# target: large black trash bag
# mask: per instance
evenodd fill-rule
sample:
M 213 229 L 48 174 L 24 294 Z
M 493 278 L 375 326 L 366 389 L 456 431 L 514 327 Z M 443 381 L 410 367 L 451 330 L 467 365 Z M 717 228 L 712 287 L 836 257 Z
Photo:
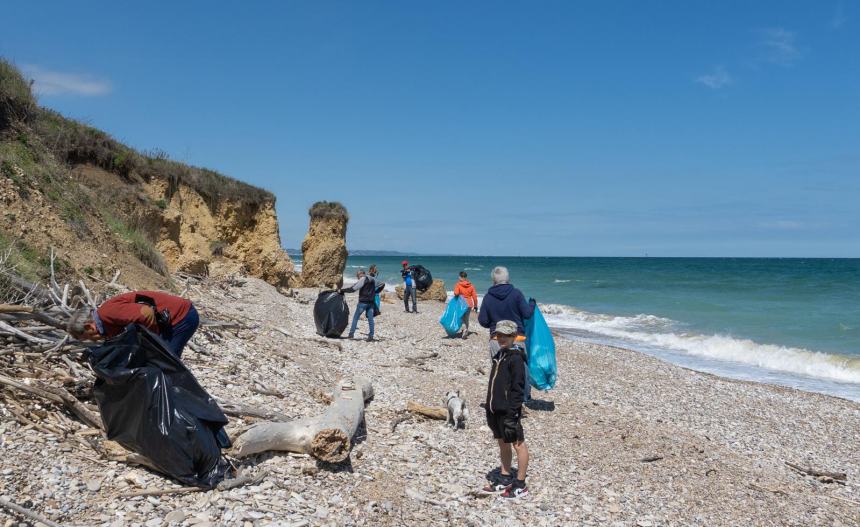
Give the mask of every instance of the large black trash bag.
M 413 271 L 413 276 L 415 280 L 417 291 L 425 291 L 431 286 L 433 281 L 432 276 L 429 270 L 424 267 L 420 265 L 415 265 Z
M 326 337 L 340 337 L 349 323 L 349 308 L 345 300 L 343 295 L 333 290 L 328 290 L 320 292 L 314 306 L 314 318 L 317 334 Z
M 108 438 L 149 459 L 158 469 L 185 484 L 212 489 L 222 480 L 229 465 L 221 456 L 221 448 L 232 446 L 223 427 L 229 421 L 216 403 L 200 385 L 182 362 L 168 351 L 160 338 L 137 324 L 128 326 L 124 332 L 91 352 L 89 361 L 97 377 L 93 392 L 99 407 Z

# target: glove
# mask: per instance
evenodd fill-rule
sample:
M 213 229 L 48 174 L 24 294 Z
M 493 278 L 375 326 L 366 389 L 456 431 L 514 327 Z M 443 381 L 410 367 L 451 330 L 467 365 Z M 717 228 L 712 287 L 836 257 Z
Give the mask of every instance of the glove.
M 477 306 L 473 308 L 474 312 L 477 313 L 479 312 L 479 310 Z
M 532 305 L 536 305 L 536 300 L 534 298 L 530 297 L 529 299 L 529 303 Z

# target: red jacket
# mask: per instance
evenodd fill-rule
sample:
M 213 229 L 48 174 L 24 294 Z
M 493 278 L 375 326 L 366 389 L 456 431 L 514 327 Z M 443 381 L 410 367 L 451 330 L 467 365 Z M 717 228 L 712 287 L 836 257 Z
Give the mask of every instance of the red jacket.
M 478 297 L 475 289 L 471 282 L 465 279 L 460 279 L 456 285 L 453 292 L 455 296 L 458 295 L 462 296 L 467 302 L 470 308 L 474 308 L 478 306 Z
M 184 319 L 192 306 L 191 301 L 180 297 L 157 291 L 135 291 L 115 296 L 107 300 L 98 307 L 96 311 L 102 325 L 99 329 L 104 336 L 111 337 L 118 335 L 131 323 L 138 323 L 158 334 L 160 330 L 154 320 L 150 324 L 141 312 L 141 307 L 150 307 L 143 303 L 134 303 L 138 294 L 154 299 L 158 313 L 166 308 L 170 313 L 170 322 L 173 327 Z

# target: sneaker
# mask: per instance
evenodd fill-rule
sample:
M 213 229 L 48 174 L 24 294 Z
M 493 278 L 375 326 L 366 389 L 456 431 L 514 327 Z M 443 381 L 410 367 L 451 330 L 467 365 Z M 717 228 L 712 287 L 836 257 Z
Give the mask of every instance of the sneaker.
M 488 483 L 482 490 L 483 493 L 488 494 L 499 494 L 505 492 L 514 482 L 513 476 L 509 474 L 510 475 L 499 475 L 495 480 Z
M 373 342 L 377 340 L 373 338 L 375 337 L 370 336 L 365 340 L 368 342 Z
M 354 334 L 348 334 L 347 339 L 355 339 Z
M 501 495 L 502 498 L 511 499 L 517 499 L 522 498 L 528 495 L 529 493 L 528 489 L 524 481 L 518 480 L 514 480 L 513 483 L 504 490 Z

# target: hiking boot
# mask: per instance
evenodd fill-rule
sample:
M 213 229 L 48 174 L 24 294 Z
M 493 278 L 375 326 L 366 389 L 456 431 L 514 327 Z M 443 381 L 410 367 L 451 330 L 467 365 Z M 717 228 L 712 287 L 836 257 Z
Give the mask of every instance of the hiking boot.
M 373 342 L 377 340 L 372 336 L 368 336 L 366 340 L 368 342 Z
M 496 477 L 494 481 L 491 481 L 480 491 L 485 494 L 499 494 L 504 492 L 514 483 L 514 479 L 511 474 L 505 475 L 501 474 Z
M 348 333 L 347 339 L 355 339 L 354 334 L 350 333 L 349 335 Z
M 513 483 L 504 490 L 501 495 L 502 498 L 511 499 L 518 499 L 527 496 L 529 492 L 524 480 L 515 479 Z

